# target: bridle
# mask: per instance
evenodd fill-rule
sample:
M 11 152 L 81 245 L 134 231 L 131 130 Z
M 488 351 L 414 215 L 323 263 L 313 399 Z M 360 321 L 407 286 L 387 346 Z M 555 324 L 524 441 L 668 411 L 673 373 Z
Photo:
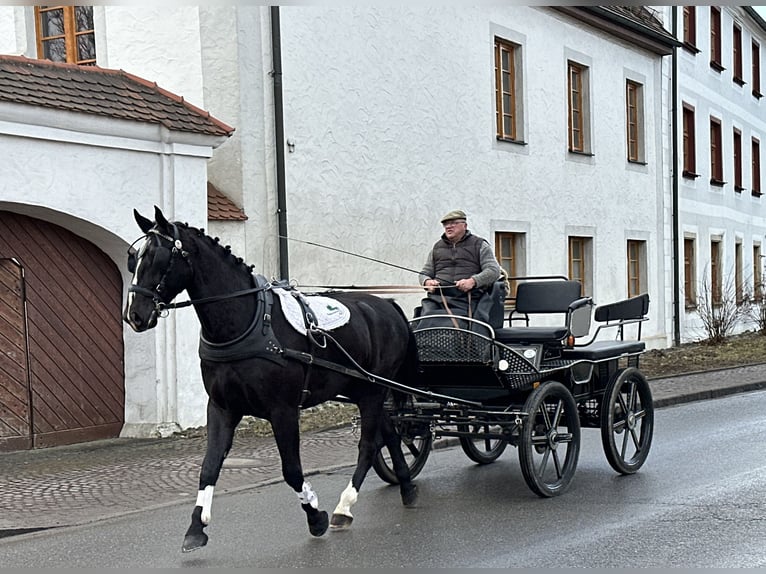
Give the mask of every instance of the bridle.
M 159 316 L 174 306 L 170 303 L 165 303 L 162 299 L 162 295 L 166 288 L 166 281 L 174 266 L 179 259 L 187 263 L 191 269 L 192 265 L 188 252 L 184 250 L 176 224 L 171 224 L 173 232 L 173 237 L 168 236 L 153 228 L 144 235 L 135 240 L 128 248 L 128 269 L 132 274 L 136 273 L 140 252 L 135 250 L 134 245 L 143 239 L 148 239 L 152 235 L 156 237 L 158 241 L 157 253 L 155 255 L 155 265 L 167 262 L 166 268 L 154 289 L 149 289 L 132 283 L 128 290 L 129 293 L 136 293 L 152 299 L 154 306 L 154 310 Z M 171 244 L 170 248 L 166 247 L 160 239 L 164 239 Z

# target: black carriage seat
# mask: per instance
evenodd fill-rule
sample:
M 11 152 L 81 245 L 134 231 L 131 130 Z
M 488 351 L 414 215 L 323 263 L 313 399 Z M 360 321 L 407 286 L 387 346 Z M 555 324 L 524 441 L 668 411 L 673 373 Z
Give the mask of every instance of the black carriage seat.
M 527 281 L 518 284 L 515 307 L 509 314 L 509 327 L 495 330 L 496 339 L 504 344 L 537 343 L 560 341 L 571 335 L 577 337 L 586 335 L 589 331 L 592 302 L 591 297 L 581 297 L 581 285 L 578 281 L 568 280 L 555 280 L 553 281 Z M 550 326 L 529 326 L 530 315 L 547 314 L 561 315 L 562 324 Z M 524 327 L 514 327 L 513 322 L 524 320 Z
M 597 307 L 594 313 L 594 319 L 601 324 L 588 344 L 564 350 L 563 353 L 566 359 L 597 361 L 642 353 L 645 349 L 645 343 L 641 339 L 641 325 L 648 313 L 649 301 L 649 295 L 645 293 L 637 296 L 613 303 Z M 600 330 L 608 327 L 618 327 L 617 340 L 608 340 L 594 341 Z M 624 326 L 637 322 L 637 340 L 624 340 Z

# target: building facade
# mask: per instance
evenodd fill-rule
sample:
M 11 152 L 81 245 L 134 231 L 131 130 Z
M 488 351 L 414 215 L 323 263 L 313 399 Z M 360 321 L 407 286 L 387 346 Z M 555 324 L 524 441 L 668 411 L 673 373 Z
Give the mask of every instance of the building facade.
M 30 6 L 0 7 L 0 53 L 59 59 L 126 72 L 154 83 L 237 129 L 225 142 L 204 145 L 205 182 L 248 216 L 220 222 L 206 215 L 199 170 L 184 199 L 166 202 L 162 177 L 139 182 L 132 173 L 152 174 L 142 167 L 109 171 L 117 185 L 91 179 L 90 170 L 78 169 L 81 182 L 69 192 L 22 194 L 25 169 L 14 187 L 2 188 L 2 209 L 60 221 L 71 216 L 114 231 L 115 249 L 101 247 L 122 273 L 123 287 L 127 286 L 122 253 L 134 236 L 132 208 L 148 215 L 158 200 L 172 217 L 209 230 L 266 276 L 287 276 L 306 288 L 348 284 L 415 284 L 427 251 L 441 233 L 440 215 L 456 207 L 467 211 L 470 230 L 492 242 L 497 257 L 510 276 L 561 275 L 578 278 L 598 305 L 648 291 L 651 297 L 650 320 L 642 330 L 649 347 L 670 344 L 673 321 L 670 59 L 675 42 L 656 13 L 645 8 L 490 6 L 471 7 L 303 7 L 227 6 L 219 7 L 105 6 L 40 9 Z M 126 403 L 123 436 L 204 424 L 204 397 L 195 354 L 198 330 L 192 311 L 172 313 L 161 330 L 137 336 L 124 329 Z M 151 400 L 138 400 L 131 389 L 149 387 L 157 381 Z M 409 315 L 420 296 L 397 298 Z M 1 103 L 10 118 L 20 107 Z M 114 224 L 101 222 L 107 206 Z M 82 201 L 96 193 L 99 202 Z

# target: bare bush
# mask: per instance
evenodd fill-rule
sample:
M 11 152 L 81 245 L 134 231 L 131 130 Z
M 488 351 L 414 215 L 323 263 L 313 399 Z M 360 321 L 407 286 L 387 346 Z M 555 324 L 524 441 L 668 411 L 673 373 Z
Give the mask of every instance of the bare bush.
M 709 343 L 716 344 L 722 343 L 734 332 L 734 328 L 741 322 L 751 318 L 751 305 L 748 297 L 738 293 L 731 274 L 718 286 L 714 285 L 708 274 L 705 279 L 700 285 L 695 309 L 699 316 Z

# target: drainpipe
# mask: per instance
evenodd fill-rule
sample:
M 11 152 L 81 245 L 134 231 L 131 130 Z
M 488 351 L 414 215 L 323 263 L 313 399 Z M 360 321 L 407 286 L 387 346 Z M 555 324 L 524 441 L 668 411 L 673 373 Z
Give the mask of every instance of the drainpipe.
M 674 46 L 672 54 L 671 85 L 672 112 L 671 116 L 672 150 L 672 221 L 673 255 L 672 259 L 673 271 L 673 338 L 674 346 L 680 345 L 681 341 L 680 327 L 681 313 L 680 291 L 681 293 L 679 259 L 680 248 L 679 209 L 679 164 L 678 141 L 678 46 Z M 672 33 L 674 38 L 678 39 L 678 6 L 672 6 Z
M 274 106 L 275 139 L 276 159 L 277 211 L 278 219 L 279 263 L 280 278 L 289 280 L 289 269 L 287 235 L 287 215 L 286 210 L 284 132 L 281 48 L 280 19 L 279 6 L 271 6 L 270 11 L 271 15 L 272 67 Z

